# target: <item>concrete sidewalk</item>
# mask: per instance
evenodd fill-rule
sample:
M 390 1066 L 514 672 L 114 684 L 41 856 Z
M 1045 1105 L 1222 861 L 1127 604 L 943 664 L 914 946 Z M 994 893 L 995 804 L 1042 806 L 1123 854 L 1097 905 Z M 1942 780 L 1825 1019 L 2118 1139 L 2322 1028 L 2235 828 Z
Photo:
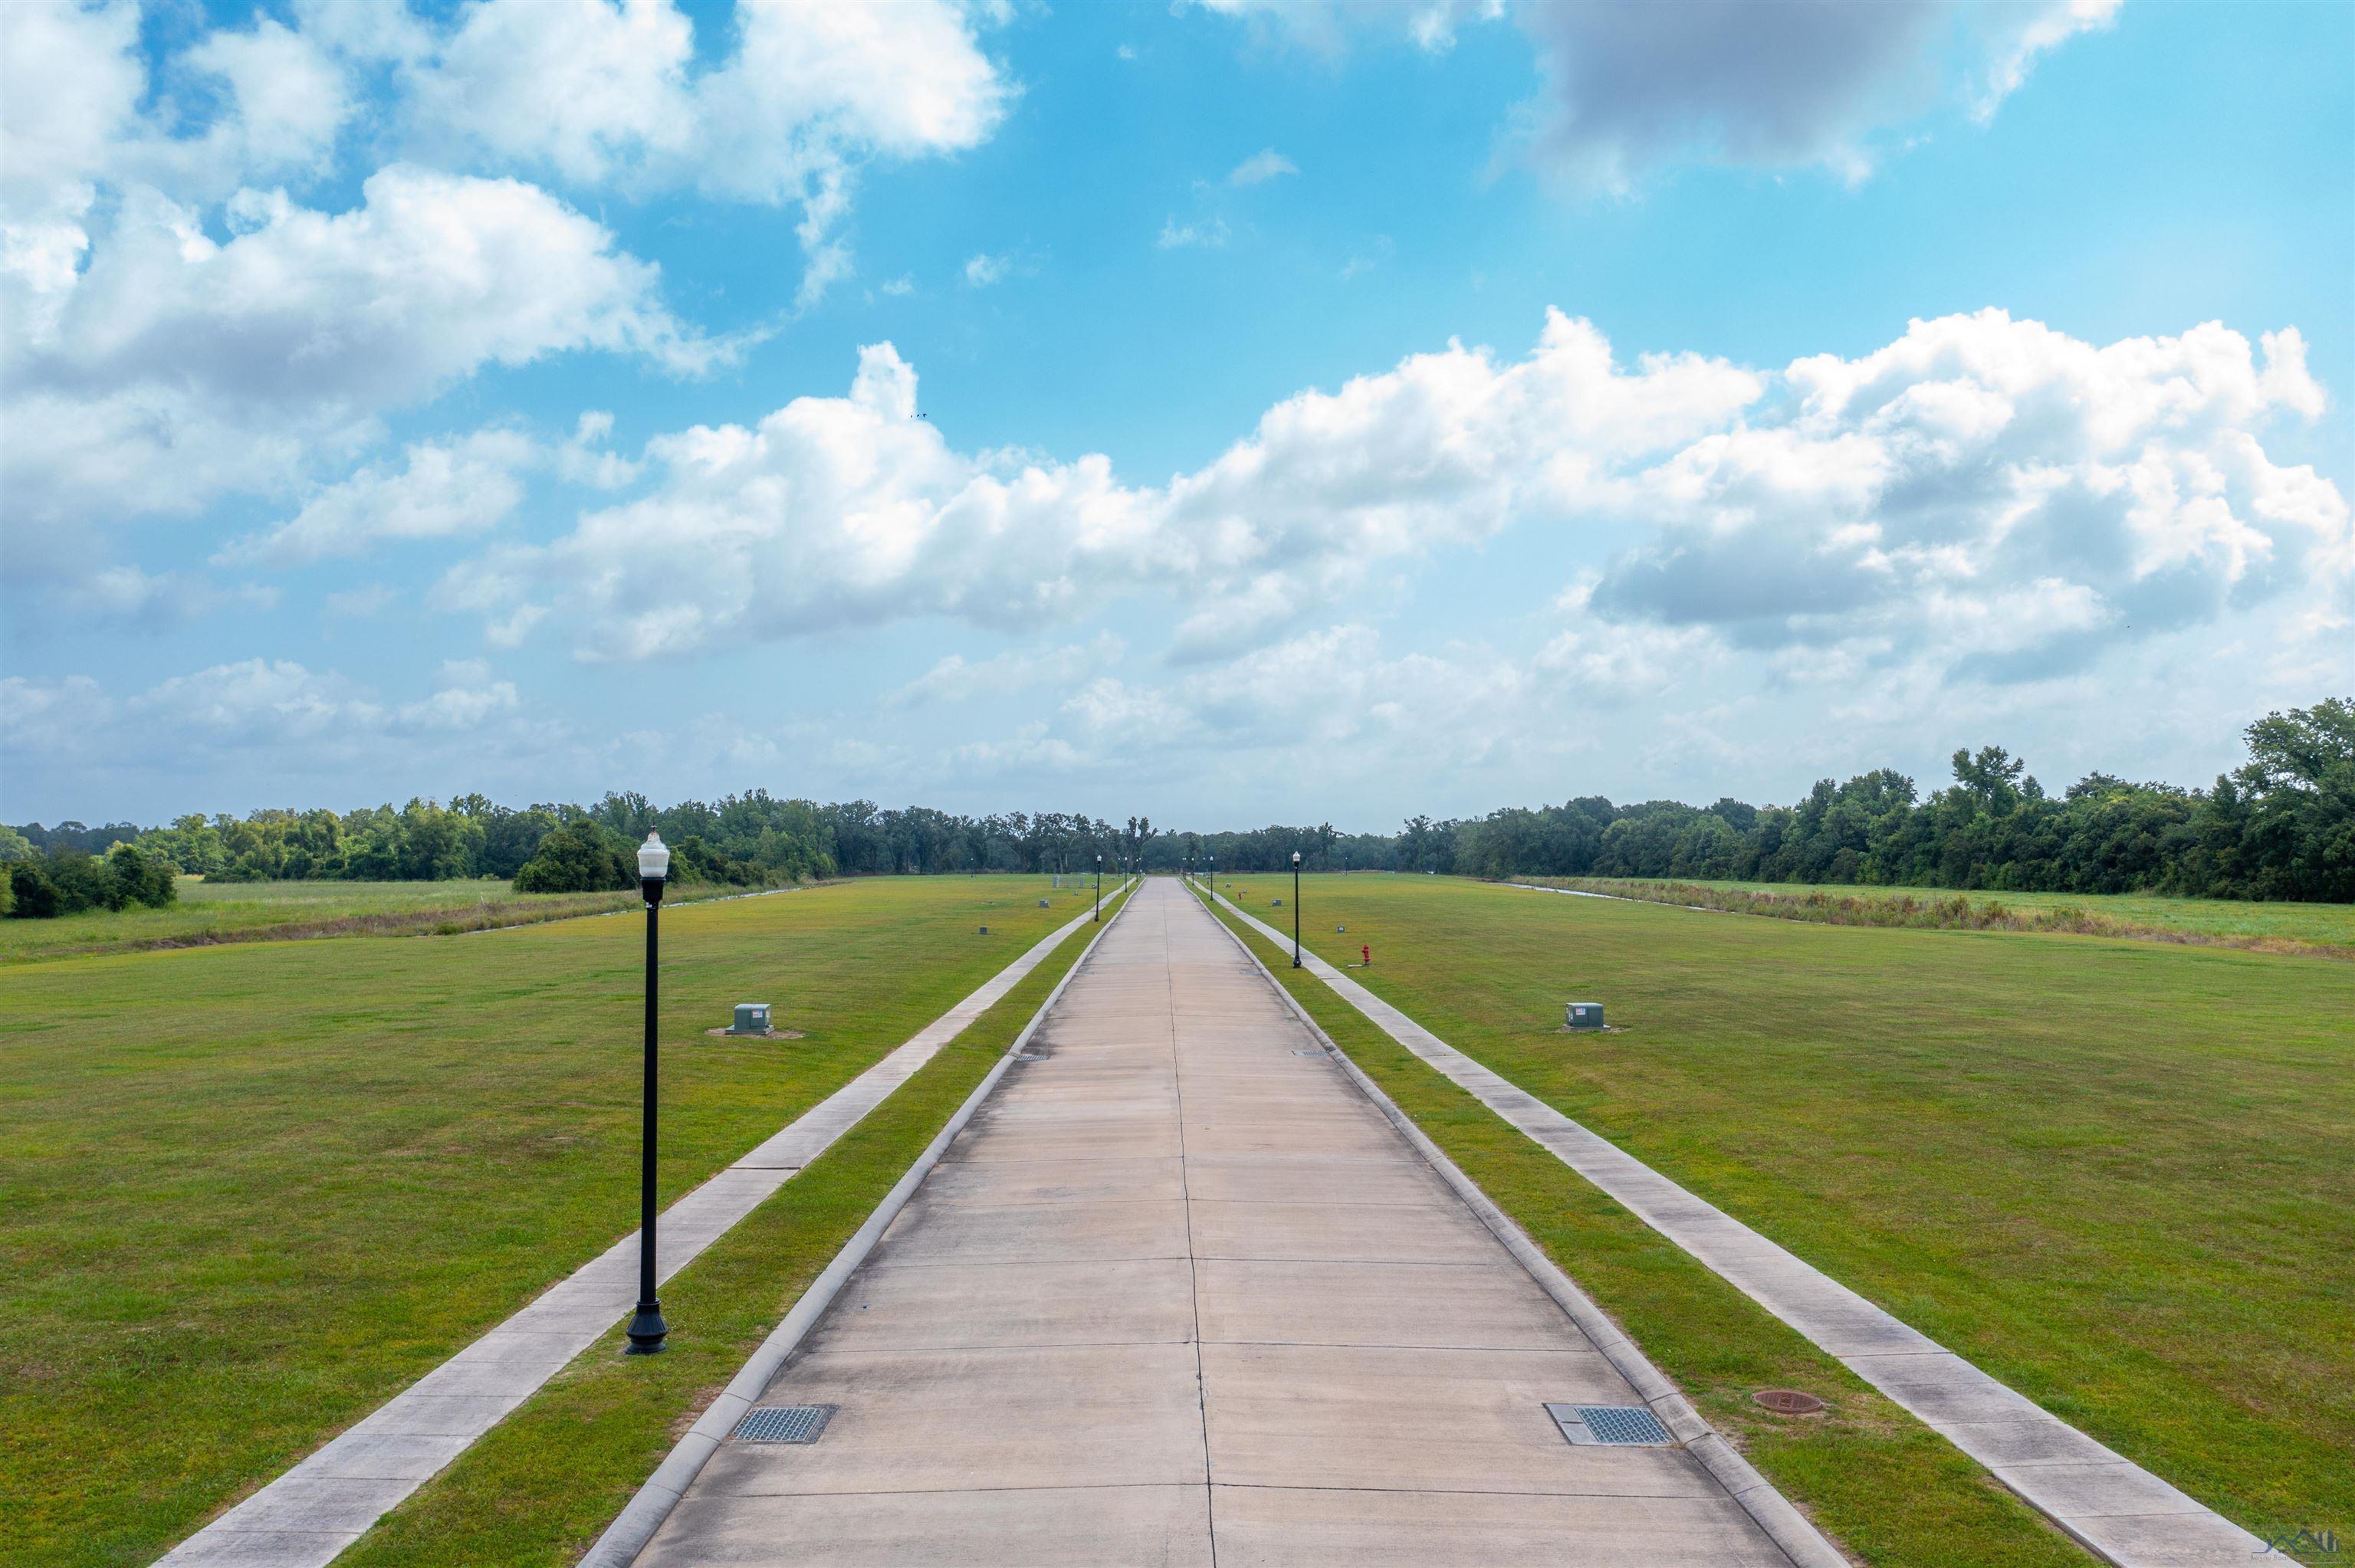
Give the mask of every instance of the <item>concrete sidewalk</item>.
M 1172 880 L 1149 879 L 1084 963 L 1029 1046 L 757 1403 L 836 1407 L 815 1443 L 723 1443 L 639 1558 L 641 1563 L 1280 1563 L 1786 1565 L 1791 1560 L 1702 1465 L 1681 1447 L 1572 1446 L 1546 1404 L 1642 1406 L 1636 1391 L 1338 1066 L 1225 932 Z

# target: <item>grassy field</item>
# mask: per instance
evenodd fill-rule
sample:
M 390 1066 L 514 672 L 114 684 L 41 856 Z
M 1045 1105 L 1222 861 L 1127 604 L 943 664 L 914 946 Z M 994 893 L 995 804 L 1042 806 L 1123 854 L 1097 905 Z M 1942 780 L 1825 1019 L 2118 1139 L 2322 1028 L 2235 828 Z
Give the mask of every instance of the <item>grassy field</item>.
M 16 1565 L 142 1563 L 634 1227 L 641 924 L 628 917 L 563 922 L 474 937 L 242 945 L 26 963 L 8 969 L 1 1023 L 0 1266 L 14 1284 L 0 1340 L 0 1561 Z M 1044 877 L 886 879 L 671 910 L 665 916 L 664 1202 L 668 1202 L 879 1057 L 1087 903 L 1076 889 L 1051 895 Z M 733 1042 L 706 1036 L 738 1000 L 771 1001 L 802 1042 Z
M 638 907 L 636 893 L 516 894 L 505 880 L 375 882 L 309 881 L 210 884 L 198 879 L 180 878 L 178 905 L 161 909 L 96 910 L 44 920 L 0 920 L 0 964 L 83 955 L 234 942 L 326 937 L 449 934 Z M 673 890 L 676 902 L 725 895 L 738 889 L 684 887 Z
M 1965 901 L 1971 914 L 1964 919 L 1948 922 L 1924 917 L 1922 925 L 1965 924 L 1998 908 L 2031 924 L 2087 927 L 2099 934 L 2200 941 L 2280 950 L 2309 949 L 2341 958 L 2355 958 L 2355 906 L 2177 898 L 2153 895 L 2082 895 L 1926 888 L 1641 879 L 1530 877 L 1520 880 L 1671 903 L 1700 902 L 1692 892 L 1735 895 L 1725 904 L 1737 908 L 1754 900 L 1772 901 L 1752 910 L 1835 923 L 1865 924 L 1909 900 L 1926 916 L 1928 905 Z M 1859 917 L 1844 917 L 1842 906 L 1864 906 Z
M 2355 971 L 2340 964 L 2215 948 L 2006 932 L 1883 930 L 1742 919 L 1428 877 L 1311 877 L 1303 900 L 1307 942 L 1336 963 L 1374 948 L 1365 982 L 1455 1045 L 2264 1538 L 2299 1528 L 2355 1531 Z M 1558 1033 L 1564 1001 L 1603 1001 L 1620 1033 L 1573 1037 Z M 1274 924 L 1289 879 L 1231 878 L 1237 901 Z
M 338 1568 L 554 1568 L 574 1563 L 671 1449 L 680 1430 L 730 1379 L 890 1190 L 1028 1021 L 1094 933 L 1071 939 L 844 1139 L 665 1287 L 663 1302 L 674 1329 L 671 1350 L 658 1358 L 626 1358 L 618 1329 L 384 1520 L 338 1562 Z M 1106 917 L 1117 907 L 1108 892 Z

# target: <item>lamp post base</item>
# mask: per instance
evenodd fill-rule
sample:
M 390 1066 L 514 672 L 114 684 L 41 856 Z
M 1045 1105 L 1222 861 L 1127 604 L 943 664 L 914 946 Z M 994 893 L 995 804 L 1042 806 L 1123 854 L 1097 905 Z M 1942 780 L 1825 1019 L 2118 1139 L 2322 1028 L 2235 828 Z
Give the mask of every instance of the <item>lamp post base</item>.
M 626 1331 L 629 1342 L 624 1353 L 634 1355 L 659 1353 L 666 1349 L 667 1327 L 662 1315 L 659 1300 L 640 1302 Z

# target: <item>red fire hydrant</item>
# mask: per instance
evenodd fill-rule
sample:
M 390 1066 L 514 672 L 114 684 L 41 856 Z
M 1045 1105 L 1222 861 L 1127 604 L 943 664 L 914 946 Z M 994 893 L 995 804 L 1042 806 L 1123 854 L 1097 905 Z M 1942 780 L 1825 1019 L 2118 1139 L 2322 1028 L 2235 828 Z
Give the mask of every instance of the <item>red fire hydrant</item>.
M 1370 950 L 1369 944 L 1361 945 L 1361 958 L 1363 961 L 1362 967 L 1370 967 Z

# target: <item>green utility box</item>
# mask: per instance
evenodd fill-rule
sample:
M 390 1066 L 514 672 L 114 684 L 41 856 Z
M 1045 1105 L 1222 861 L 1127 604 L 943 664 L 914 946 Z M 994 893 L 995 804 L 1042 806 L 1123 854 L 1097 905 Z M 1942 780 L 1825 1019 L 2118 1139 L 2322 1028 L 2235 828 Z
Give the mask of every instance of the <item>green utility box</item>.
M 767 1035 L 771 1031 L 771 1003 L 737 1003 L 734 1008 L 734 1020 L 728 1033 L 734 1035 Z
M 1572 1002 L 1567 1004 L 1565 1022 L 1568 1029 L 1574 1032 L 1600 1031 L 1605 1028 L 1603 1004 L 1593 1002 Z

